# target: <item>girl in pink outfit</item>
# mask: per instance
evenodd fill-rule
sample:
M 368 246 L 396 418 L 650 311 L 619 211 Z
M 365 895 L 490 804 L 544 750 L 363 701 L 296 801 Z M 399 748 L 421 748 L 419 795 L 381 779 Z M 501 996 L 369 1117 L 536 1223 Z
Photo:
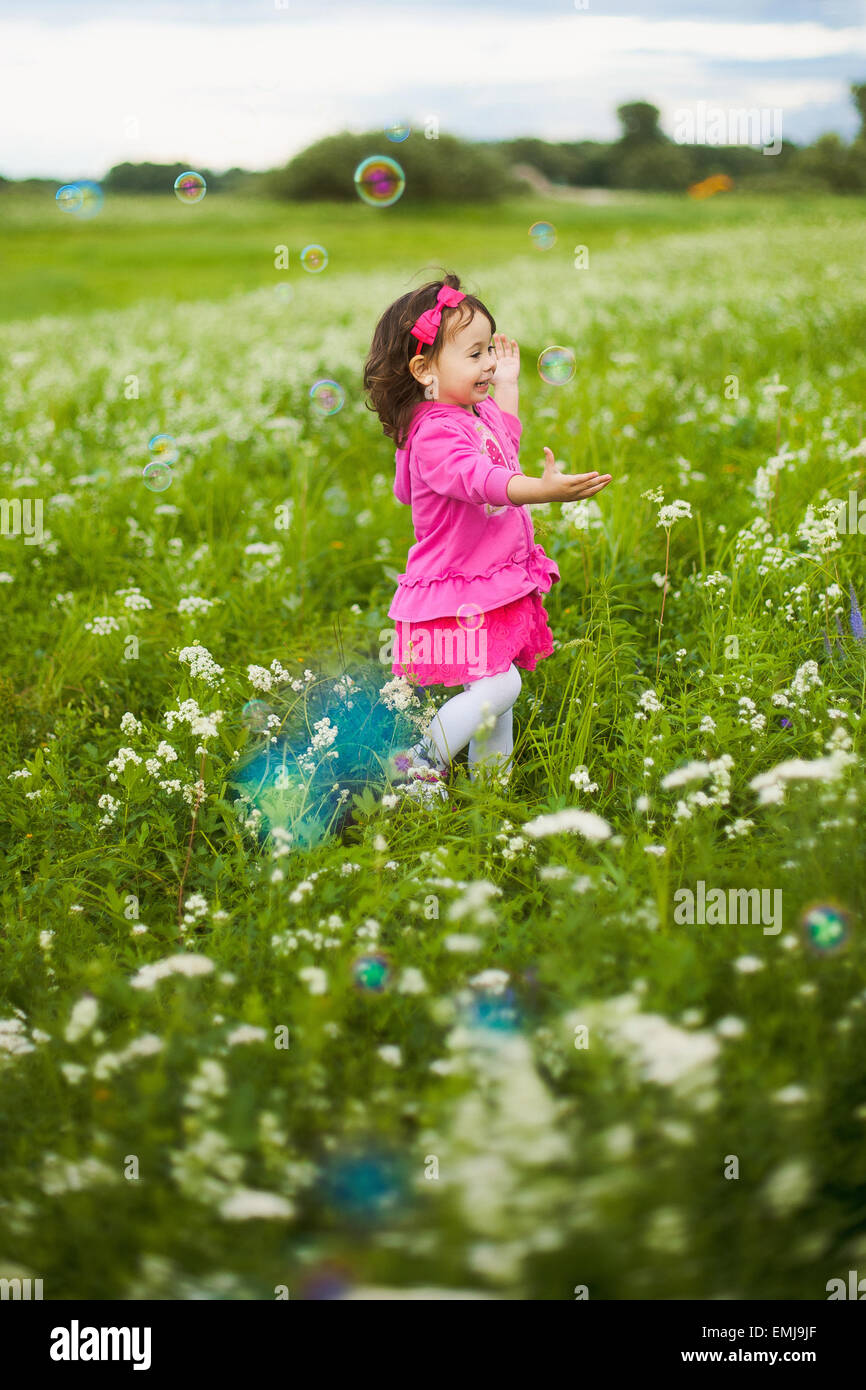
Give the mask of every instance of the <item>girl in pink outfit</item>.
M 458 276 L 448 275 L 399 298 L 379 318 L 364 373 L 364 384 L 385 433 L 397 443 L 395 496 L 411 508 L 415 538 L 388 615 L 395 620 L 395 658 L 391 669 L 414 684 L 463 687 L 438 710 L 424 739 L 392 762 L 396 773 L 436 780 L 467 743 L 471 778 L 482 761 L 505 765 L 513 750 L 512 710 L 522 685 L 518 667 L 531 670 L 554 649 L 542 597 L 560 578 L 558 567 L 536 542 L 527 503 L 588 498 L 609 484 L 611 475 L 559 473 L 551 450 L 546 447 L 543 477 L 530 479 L 522 473 L 517 455 L 522 427 L 518 414 L 519 352 L 517 342 L 497 333 L 494 318 L 480 300 L 459 290 Z M 495 378 L 496 401 L 488 393 Z

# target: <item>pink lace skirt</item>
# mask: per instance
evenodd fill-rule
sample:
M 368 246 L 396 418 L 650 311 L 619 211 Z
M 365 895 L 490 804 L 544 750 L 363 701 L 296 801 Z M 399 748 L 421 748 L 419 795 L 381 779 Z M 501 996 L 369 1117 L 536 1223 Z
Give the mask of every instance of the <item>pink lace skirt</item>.
M 399 621 L 396 625 L 396 658 L 392 664 L 394 674 L 403 675 L 413 685 L 460 685 L 508 670 L 511 663 L 528 670 L 535 670 L 537 660 L 553 654 L 553 638 L 540 592 L 535 590 L 509 603 L 485 612 L 468 613 L 460 618 L 446 616 L 417 622 Z

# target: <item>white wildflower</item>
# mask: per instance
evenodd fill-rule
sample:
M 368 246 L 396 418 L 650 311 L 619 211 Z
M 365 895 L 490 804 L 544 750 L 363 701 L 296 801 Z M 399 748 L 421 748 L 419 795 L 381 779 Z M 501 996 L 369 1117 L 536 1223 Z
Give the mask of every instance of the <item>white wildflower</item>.
M 92 632 L 95 635 L 108 635 L 110 632 L 119 630 L 119 625 L 116 619 L 112 616 L 98 616 L 91 621 L 84 624 L 85 630 Z
M 715 1031 L 721 1037 L 729 1039 L 737 1038 L 743 1036 L 746 1031 L 746 1026 L 741 1019 L 731 1015 L 727 1015 L 717 1021 L 715 1025 Z
M 253 1025 L 245 1024 L 237 1027 L 227 1036 L 226 1041 L 229 1046 L 234 1046 L 267 1040 L 267 1033 L 263 1028 Z
M 575 786 L 578 791 L 582 791 L 590 794 L 598 791 L 598 784 L 590 780 L 590 776 L 588 768 L 584 765 L 580 765 L 570 774 L 569 779 Z
M 575 832 L 592 842 L 597 842 L 607 839 L 613 833 L 610 826 L 600 815 L 575 808 L 567 808 L 558 812 L 539 816 L 522 826 L 523 830 L 534 838 L 560 833 Z
M 754 973 L 764 968 L 764 963 L 761 958 L 753 955 L 746 954 L 735 959 L 732 964 L 734 969 L 743 974 Z
M 327 976 L 325 971 L 317 967 L 310 966 L 302 969 L 298 972 L 299 978 L 306 983 L 311 995 L 321 995 L 327 992 Z
M 690 502 L 677 498 L 675 501 L 660 508 L 656 524 L 668 530 L 679 520 L 691 518 L 692 514 Z
M 190 646 L 182 648 L 178 655 L 178 659 L 181 663 L 189 665 L 191 677 L 203 680 L 207 685 L 214 686 L 219 684 L 224 671 L 215 661 L 208 649 L 196 641 Z
M 785 1218 L 805 1204 L 813 1190 L 813 1180 L 810 1168 L 804 1159 L 794 1157 L 787 1160 L 772 1172 L 765 1182 L 761 1190 L 761 1195 L 776 1217 Z
M 190 977 L 200 976 L 211 973 L 214 969 L 214 963 L 208 958 L 200 954 L 186 953 L 165 958 L 161 961 L 143 966 L 131 979 L 130 984 L 137 989 L 151 989 L 160 980 L 174 974 L 178 974 Z
M 507 971 L 491 968 L 481 972 L 470 979 L 469 983 L 476 988 L 485 990 L 494 995 L 502 995 L 510 977 Z
M 273 686 L 273 678 L 272 673 L 262 666 L 254 665 L 250 665 L 247 669 L 247 675 L 250 682 L 255 689 L 266 692 L 272 691 Z
M 455 953 L 472 953 L 481 949 L 482 941 L 478 936 L 469 934 L 450 934 L 443 938 L 443 945 L 445 949 Z
M 427 984 L 421 971 L 413 967 L 407 967 L 403 972 L 397 984 L 397 992 L 409 995 L 419 995 L 427 992 Z
M 84 995 L 73 1007 L 64 1035 L 67 1042 L 77 1042 L 92 1028 L 99 1014 L 99 1002 L 94 996 Z
M 250 1189 L 238 1189 L 222 1202 L 219 1207 L 219 1214 L 224 1220 L 237 1221 L 254 1219 L 281 1220 L 290 1219 L 294 1214 L 294 1207 L 292 1203 L 278 1194 Z

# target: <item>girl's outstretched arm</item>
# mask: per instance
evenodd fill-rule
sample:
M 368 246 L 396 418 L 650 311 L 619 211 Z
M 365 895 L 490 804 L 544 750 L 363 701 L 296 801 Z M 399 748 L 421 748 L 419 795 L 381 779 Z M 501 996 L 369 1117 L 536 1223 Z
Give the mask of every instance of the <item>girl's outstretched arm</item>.
M 596 472 L 574 475 L 568 475 L 561 472 L 552 451 L 544 446 L 545 460 L 542 478 L 530 477 L 522 473 L 511 475 L 506 485 L 508 499 L 518 505 L 538 502 L 571 501 L 589 498 L 609 484 L 613 476 Z

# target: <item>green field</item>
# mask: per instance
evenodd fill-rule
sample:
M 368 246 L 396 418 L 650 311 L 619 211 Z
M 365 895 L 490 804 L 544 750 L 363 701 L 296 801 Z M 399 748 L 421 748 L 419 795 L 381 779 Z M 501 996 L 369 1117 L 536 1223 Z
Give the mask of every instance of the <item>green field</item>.
M 744 223 L 793 230 L 805 219 L 857 229 L 862 223 L 861 199 L 749 197 L 747 204 L 718 197 L 703 202 L 661 195 L 613 194 L 606 206 L 519 198 L 483 208 L 403 205 L 380 209 L 351 204 L 285 204 L 218 195 L 188 207 L 173 198 L 108 196 L 100 215 L 84 222 L 60 212 L 52 200 L 12 191 L 0 196 L 0 320 L 119 307 L 150 298 L 219 300 L 239 292 L 271 287 L 286 274 L 274 268 L 276 246 L 289 247 L 289 279 L 302 275 L 298 254 L 309 243 L 324 245 L 329 252 L 328 279 L 347 272 L 403 271 L 408 278 L 448 257 L 456 264 L 478 263 L 491 268 L 528 251 L 530 223 L 544 219 L 555 223 L 558 244 L 548 252 L 534 252 L 535 258 L 571 265 L 575 243 L 601 250 L 671 234 L 738 227 Z M 769 237 L 766 256 L 778 262 Z
M 4 532 L 0 537 L 0 1277 L 31 1273 L 51 1298 L 320 1298 L 326 1276 L 361 1298 L 420 1288 L 437 1297 L 665 1299 L 825 1299 L 827 1282 L 866 1260 L 862 1207 L 866 1167 L 863 697 L 866 684 L 864 536 L 836 528 L 832 499 L 865 499 L 866 300 L 861 200 L 632 197 L 602 206 L 522 200 L 484 208 L 285 206 L 225 198 L 112 201 L 89 223 L 9 192 L 0 198 L 0 431 Z M 533 508 L 534 530 L 563 575 L 546 602 L 557 650 L 524 678 L 515 713 L 515 770 L 507 788 L 469 779 L 461 755 L 442 803 L 395 796 L 351 762 L 363 740 L 399 746 L 424 707 L 395 712 L 385 616 L 412 537 L 410 513 L 392 498 L 393 448 L 364 404 L 360 374 L 377 316 L 432 266 L 456 270 L 521 347 L 522 470 L 539 474 L 546 444 L 569 470 L 613 474 L 597 503 Z M 709 891 L 779 895 L 780 917 L 687 923 L 677 905 L 702 882 Z M 315 764 L 305 782 L 251 794 L 249 776 L 289 740 Z M 177 441 L 170 488 L 155 494 L 141 480 L 153 434 Z M 553 343 L 574 349 L 576 376 L 558 388 L 538 377 L 537 354 Z M 339 381 L 346 404 L 330 418 L 315 414 L 308 390 L 322 376 Z M 42 503 L 41 543 L 28 545 L 14 502 Z M 280 721 L 273 746 L 242 711 L 260 699 Z M 313 741 L 325 707 L 338 727 L 334 762 Z M 539 253 L 526 232 L 538 218 L 556 224 L 557 245 Z M 354 794 L 351 821 L 330 818 L 333 779 Z M 310 242 L 328 248 L 325 271 L 305 273 L 298 254 Z M 681 499 L 691 513 L 665 530 L 659 508 Z M 274 270 L 277 245 L 289 247 L 289 270 Z

